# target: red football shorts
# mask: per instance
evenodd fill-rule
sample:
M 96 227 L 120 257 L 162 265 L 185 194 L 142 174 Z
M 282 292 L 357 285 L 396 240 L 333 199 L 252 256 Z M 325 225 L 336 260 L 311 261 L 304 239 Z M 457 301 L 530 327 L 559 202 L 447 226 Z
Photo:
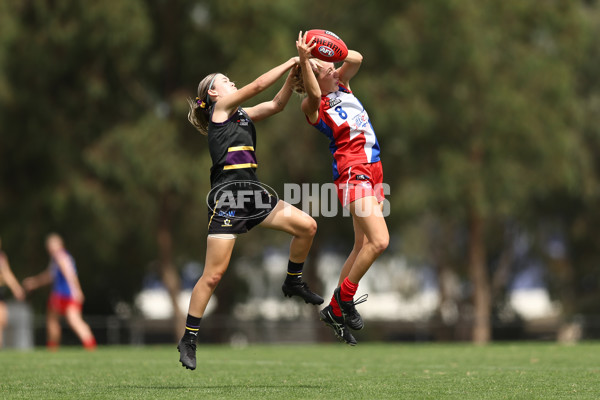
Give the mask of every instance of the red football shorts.
M 82 309 L 82 304 L 79 302 L 67 296 L 62 295 L 54 293 L 50 295 L 47 306 L 49 310 L 56 312 L 62 315 L 66 315 L 66 310 L 70 307 L 77 307 L 78 311 Z
M 358 199 L 370 196 L 375 196 L 380 203 L 385 199 L 383 187 L 383 171 L 381 162 L 354 165 L 343 171 L 339 178 L 335 180 L 339 200 L 344 207 Z

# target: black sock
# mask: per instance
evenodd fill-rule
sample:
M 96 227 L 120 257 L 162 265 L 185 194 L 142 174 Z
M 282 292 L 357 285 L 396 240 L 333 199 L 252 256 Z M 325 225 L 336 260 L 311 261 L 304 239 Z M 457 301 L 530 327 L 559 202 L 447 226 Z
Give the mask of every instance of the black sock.
M 300 282 L 302 279 L 302 273 L 304 262 L 300 263 L 295 263 L 289 260 L 288 265 L 287 274 L 286 278 L 286 282 Z
M 188 335 L 192 335 L 196 337 L 197 337 L 200 323 L 201 319 L 201 317 L 195 317 L 189 314 L 187 316 L 185 334 Z

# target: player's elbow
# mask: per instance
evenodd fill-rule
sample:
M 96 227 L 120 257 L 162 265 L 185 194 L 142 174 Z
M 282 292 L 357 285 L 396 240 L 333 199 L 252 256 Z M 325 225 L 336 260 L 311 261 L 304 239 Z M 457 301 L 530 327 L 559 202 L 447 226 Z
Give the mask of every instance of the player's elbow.
M 272 102 L 272 114 L 275 114 L 280 112 L 283 111 L 286 105 L 287 104 L 277 99 Z
M 265 90 L 270 86 L 265 78 L 261 76 L 256 79 L 253 83 L 255 93 L 259 93 Z
M 362 54 L 357 51 L 353 50 L 349 50 L 345 61 L 347 61 L 358 64 L 362 63 L 363 59 L 363 58 Z

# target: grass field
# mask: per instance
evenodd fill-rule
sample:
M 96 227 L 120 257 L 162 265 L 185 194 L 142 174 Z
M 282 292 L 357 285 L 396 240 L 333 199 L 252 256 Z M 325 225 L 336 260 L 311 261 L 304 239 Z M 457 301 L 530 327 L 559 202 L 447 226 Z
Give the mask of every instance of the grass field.
M 600 399 L 600 343 L 585 343 L 574 346 L 563 346 L 551 343 L 526 343 L 494 344 L 482 347 L 465 344 L 404 344 L 360 344 L 353 348 L 340 344 L 300 345 L 253 345 L 243 348 L 224 346 L 198 346 L 198 369 L 190 371 L 180 366 L 176 346 L 120 347 L 100 347 L 92 354 L 77 347 L 64 347 L 54 353 L 41 349 L 25 352 L 6 350 L 0 352 L 0 399 L 286 399 L 570 399 Z

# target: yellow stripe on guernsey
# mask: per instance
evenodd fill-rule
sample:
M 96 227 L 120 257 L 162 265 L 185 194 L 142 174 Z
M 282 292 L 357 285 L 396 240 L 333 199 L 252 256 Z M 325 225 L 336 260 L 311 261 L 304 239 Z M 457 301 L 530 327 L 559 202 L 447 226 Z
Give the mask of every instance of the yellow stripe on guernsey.
M 254 146 L 234 146 L 228 148 L 227 162 L 231 164 L 223 166 L 224 170 L 240 169 L 247 168 L 257 168 L 257 164 L 255 160 L 254 151 Z
M 238 164 L 226 166 L 222 169 L 227 170 L 237 169 L 248 168 L 256 168 L 257 166 L 257 164 L 249 163 L 245 163 L 247 164 Z
M 228 152 L 238 151 L 245 150 L 249 150 L 254 151 L 254 147 L 252 146 L 233 146 L 235 147 L 230 147 L 228 148 Z

